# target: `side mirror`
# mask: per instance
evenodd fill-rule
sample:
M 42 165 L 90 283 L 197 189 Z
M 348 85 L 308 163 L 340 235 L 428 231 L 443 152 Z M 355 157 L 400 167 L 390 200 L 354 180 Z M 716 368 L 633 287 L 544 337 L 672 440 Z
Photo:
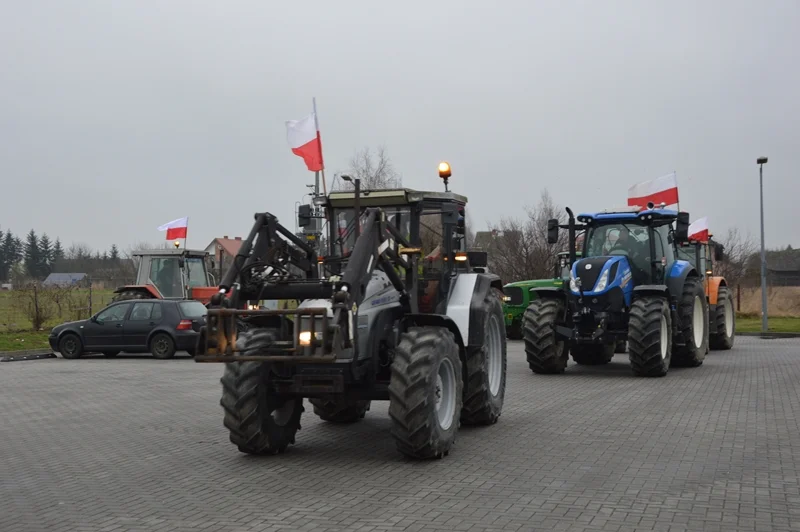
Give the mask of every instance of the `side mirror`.
M 178 262 L 179 268 L 183 269 L 185 266 L 185 260 L 183 256 L 179 256 L 181 257 L 178 257 Z
M 488 263 L 488 253 L 485 251 L 467 251 L 467 257 L 468 261 L 471 267 L 476 268 L 483 268 L 487 267 Z
M 299 205 L 298 212 L 298 225 L 301 227 L 306 227 L 311 225 L 312 219 L 312 206 L 309 204 Z
M 675 238 L 677 242 L 682 243 L 688 241 L 690 221 L 689 223 L 689 212 L 679 212 L 677 218 L 676 226 L 675 231 Z
M 550 219 L 547 223 L 547 239 L 549 244 L 556 244 L 558 241 L 559 223 L 559 219 Z
M 724 260 L 724 248 L 725 247 L 720 244 L 715 244 L 714 249 L 713 258 L 715 262 L 719 262 L 723 260 Z

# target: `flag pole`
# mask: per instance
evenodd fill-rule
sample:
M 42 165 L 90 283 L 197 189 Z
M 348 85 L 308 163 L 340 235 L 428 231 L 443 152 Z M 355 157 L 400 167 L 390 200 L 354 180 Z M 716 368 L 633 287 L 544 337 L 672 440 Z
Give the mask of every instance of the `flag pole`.
M 315 120 L 315 124 L 317 139 L 320 151 L 320 159 L 322 163 L 321 176 L 322 176 L 323 190 L 324 194 L 327 195 L 327 191 L 326 184 L 324 166 L 324 160 L 322 154 L 322 148 L 321 137 L 319 127 L 319 122 L 317 112 L 316 102 L 316 98 L 312 96 L 312 101 L 313 109 Z

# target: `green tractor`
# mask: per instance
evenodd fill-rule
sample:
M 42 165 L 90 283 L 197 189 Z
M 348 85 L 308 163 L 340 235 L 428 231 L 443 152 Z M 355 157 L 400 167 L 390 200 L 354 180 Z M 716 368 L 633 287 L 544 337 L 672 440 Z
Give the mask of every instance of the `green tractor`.
M 554 268 L 554 277 L 550 279 L 542 279 L 518 281 L 507 284 L 503 287 L 504 294 L 503 301 L 503 309 L 505 320 L 506 334 L 509 339 L 518 340 L 523 339 L 522 322 L 523 315 L 532 300 L 537 296 L 530 289 L 542 287 L 561 287 L 564 281 L 569 279 L 569 274 L 571 265 L 569 261 L 569 252 L 561 252 L 557 256 Z M 579 259 L 581 255 L 579 251 L 576 255 Z

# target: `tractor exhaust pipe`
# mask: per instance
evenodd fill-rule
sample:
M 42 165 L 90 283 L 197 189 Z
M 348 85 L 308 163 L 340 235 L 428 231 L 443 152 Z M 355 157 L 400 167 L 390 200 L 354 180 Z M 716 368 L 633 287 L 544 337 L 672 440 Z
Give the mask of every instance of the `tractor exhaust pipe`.
M 576 260 L 576 248 L 575 235 L 576 231 L 575 226 L 575 219 L 574 215 L 572 211 L 569 207 L 566 207 L 566 211 L 568 214 L 568 244 L 570 267 L 573 265 Z

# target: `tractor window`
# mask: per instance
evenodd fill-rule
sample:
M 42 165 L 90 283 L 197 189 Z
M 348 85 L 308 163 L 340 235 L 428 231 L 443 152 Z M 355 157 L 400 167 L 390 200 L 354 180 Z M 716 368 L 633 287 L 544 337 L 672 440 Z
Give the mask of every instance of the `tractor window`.
M 183 290 L 179 262 L 177 257 L 152 257 L 150 260 L 150 278 L 153 283 L 165 298 L 179 298 L 183 297 Z
M 693 245 L 679 245 L 677 248 L 677 259 L 686 261 L 696 268 L 697 267 L 696 262 L 697 262 L 696 249 Z
M 185 262 L 187 271 L 187 283 L 188 287 L 200 287 L 207 286 L 208 281 L 206 277 L 206 273 L 205 264 L 203 258 L 197 257 L 186 258 Z
M 355 234 L 354 213 L 352 208 L 344 208 L 334 211 L 334 236 L 335 240 L 333 248 L 333 255 L 338 256 L 345 255 L 351 252 L 355 243 Z M 393 225 L 408 239 L 410 238 L 410 211 L 408 207 L 384 207 L 383 209 L 387 220 Z M 360 218 L 361 229 L 363 232 L 364 226 L 363 225 L 366 220 L 366 212 L 362 211 Z
M 607 224 L 593 227 L 589 229 L 586 241 L 586 247 L 584 257 L 591 257 L 611 255 L 622 255 L 629 256 L 645 253 L 649 250 L 649 240 L 647 230 L 641 227 L 622 224 Z
M 669 243 L 669 233 L 670 227 L 666 225 L 658 226 L 653 230 L 655 241 L 656 255 L 655 259 L 659 261 L 662 257 L 666 259 L 666 264 L 671 265 L 675 260 L 674 248 Z

